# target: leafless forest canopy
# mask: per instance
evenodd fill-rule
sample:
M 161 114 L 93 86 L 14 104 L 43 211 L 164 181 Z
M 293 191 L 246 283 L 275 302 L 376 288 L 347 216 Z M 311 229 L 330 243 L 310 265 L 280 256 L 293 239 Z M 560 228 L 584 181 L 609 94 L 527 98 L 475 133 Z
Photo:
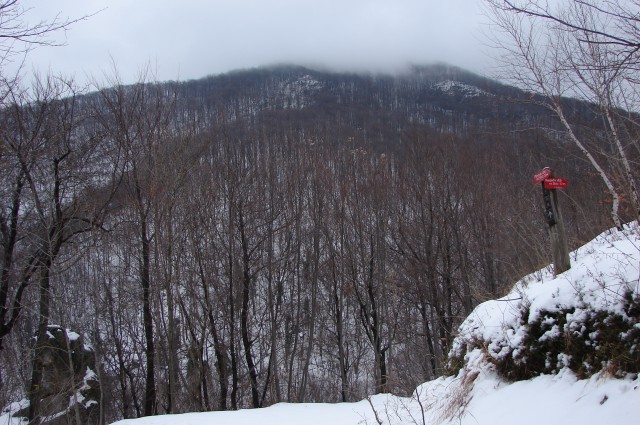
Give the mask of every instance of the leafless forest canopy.
M 531 94 L 446 66 L 415 68 L 403 76 L 347 75 L 287 66 L 243 71 L 195 81 L 123 85 L 115 78 L 99 92 L 79 93 L 68 80 L 45 78 L 28 91 L 11 90 L 0 114 L 0 222 L 1 229 L 0 345 L 0 406 L 27 396 L 41 401 L 51 396 L 53 379 L 39 353 L 54 324 L 79 334 L 94 356 L 102 418 L 107 421 L 150 414 L 266 406 L 281 401 L 354 401 L 376 392 L 410 393 L 416 385 L 445 373 L 448 348 L 459 323 L 479 302 L 500 296 L 516 279 L 549 263 L 550 257 L 540 187 L 533 185 L 532 175 L 547 165 L 572 183 L 559 197 L 571 246 L 575 247 L 613 224 L 609 215 L 611 195 L 567 137 L 560 121 Z M 607 163 L 616 185 L 625 185 L 604 139 L 609 137 L 600 112 L 589 103 L 560 99 L 573 129 Z M 634 219 L 630 201 L 622 199 L 621 216 Z M 633 138 L 634 127 L 620 124 L 620 137 Z M 70 388 L 56 387 L 61 394 L 80 384 L 74 379 L 61 380 Z

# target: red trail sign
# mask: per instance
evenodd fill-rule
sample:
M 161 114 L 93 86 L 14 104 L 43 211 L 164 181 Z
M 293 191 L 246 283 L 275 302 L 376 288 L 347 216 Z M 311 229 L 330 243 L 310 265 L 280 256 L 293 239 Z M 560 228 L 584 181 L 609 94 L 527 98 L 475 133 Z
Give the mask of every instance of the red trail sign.
M 538 184 L 544 181 L 551 175 L 552 171 L 550 168 L 546 168 L 534 175 L 534 184 Z
M 544 180 L 544 185 L 546 189 L 563 189 L 567 187 L 569 183 L 568 181 L 562 178 L 547 178 L 545 179 Z

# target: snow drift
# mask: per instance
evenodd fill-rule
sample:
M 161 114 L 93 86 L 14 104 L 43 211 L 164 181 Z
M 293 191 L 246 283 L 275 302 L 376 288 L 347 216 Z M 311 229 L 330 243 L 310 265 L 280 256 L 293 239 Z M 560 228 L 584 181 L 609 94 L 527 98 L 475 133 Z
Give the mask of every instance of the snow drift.
M 603 370 L 614 376 L 621 377 L 640 372 L 640 299 L 638 278 L 640 261 L 638 255 L 639 245 L 637 226 L 621 232 L 608 231 L 573 253 L 573 267 L 554 279 L 546 269 L 527 276 L 518 282 L 506 297 L 480 304 L 462 324 L 450 354 L 450 359 L 455 371 L 464 363 L 465 354 L 477 349 L 481 351 L 486 361 L 492 363 L 503 378 L 510 380 L 524 380 L 543 374 L 557 374 L 568 368 L 581 378 L 587 378 Z

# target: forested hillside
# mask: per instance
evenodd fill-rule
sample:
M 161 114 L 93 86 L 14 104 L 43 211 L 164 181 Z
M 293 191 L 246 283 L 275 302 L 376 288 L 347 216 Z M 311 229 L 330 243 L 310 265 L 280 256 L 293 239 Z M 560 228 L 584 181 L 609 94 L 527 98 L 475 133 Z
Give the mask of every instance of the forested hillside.
M 441 376 L 456 327 L 480 302 L 501 296 L 510 283 L 550 262 L 540 187 L 533 185 L 532 175 L 547 165 L 572 183 L 560 197 L 570 244 L 575 247 L 611 225 L 609 193 L 565 137 L 564 129 L 535 96 L 453 67 L 415 67 L 397 76 L 341 74 L 287 66 L 241 71 L 194 81 L 121 85 L 116 77 L 94 93 L 82 93 L 63 80 L 49 78 L 27 92 L 12 92 L 10 105 L 0 112 L 0 203 L 2 269 L 0 295 L 0 405 L 30 397 L 32 415 L 73 414 L 69 397 L 79 392 L 91 418 L 104 417 L 106 421 L 152 414 L 267 406 L 282 401 L 353 401 L 378 392 L 410 393 L 418 383 Z M 564 99 L 572 127 L 606 159 L 608 155 L 601 116 L 587 104 Z

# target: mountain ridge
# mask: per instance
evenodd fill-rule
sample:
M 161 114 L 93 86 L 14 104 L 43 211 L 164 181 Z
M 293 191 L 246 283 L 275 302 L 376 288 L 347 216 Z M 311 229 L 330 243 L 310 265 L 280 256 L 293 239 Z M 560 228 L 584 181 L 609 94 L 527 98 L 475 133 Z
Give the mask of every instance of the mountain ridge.
M 167 83 L 177 93 L 178 103 L 208 123 L 228 123 L 240 120 L 257 121 L 265 114 L 278 114 L 285 120 L 297 120 L 288 113 L 303 112 L 316 115 L 315 120 L 328 119 L 350 127 L 362 128 L 368 115 L 390 128 L 402 129 L 417 128 L 441 134 L 470 135 L 493 130 L 497 125 L 508 131 L 518 131 L 536 122 L 541 126 L 558 127 L 557 123 L 548 110 L 531 101 L 531 95 L 516 88 L 453 66 L 441 65 L 414 67 L 403 73 L 393 74 L 369 74 L 324 72 L 300 66 L 277 66 L 240 70 L 196 80 Z

